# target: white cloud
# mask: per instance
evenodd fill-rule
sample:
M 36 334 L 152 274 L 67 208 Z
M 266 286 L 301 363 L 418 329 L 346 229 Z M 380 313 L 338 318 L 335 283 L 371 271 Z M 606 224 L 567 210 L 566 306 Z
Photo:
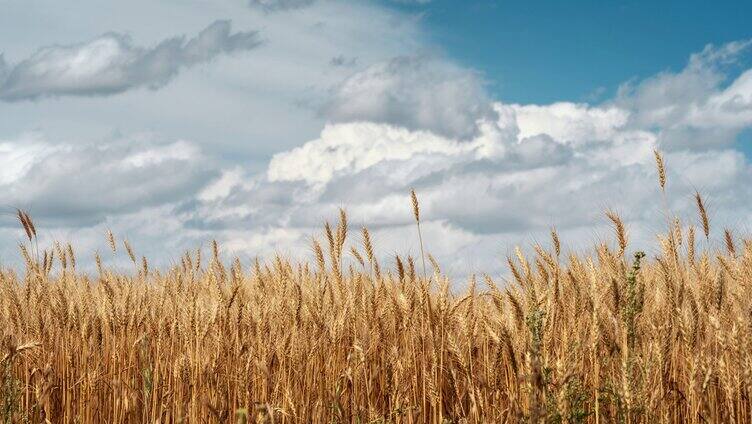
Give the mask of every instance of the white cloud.
M 78 95 L 90 96 L 115 94 L 137 87 L 159 88 L 175 77 L 182 68 L 208 61 L 219 55 L 255 48 L 260 42 L 256 32 L 241 32 L 231 33 L 230 21 L 216 21 L 204 29 L 195 37 L 187 40 L 183 37 L 168 38 L 152 48 L 136 47 L 128 36 L 120 33 L 108 33 L 88 42 L 71 45 L 57 45 L 41 48 L 28 58 L 8 68 L 0 57 L 0 100 L 11 101 L 55 96 Z
M 240 186 L 243 181 L 244 173 L 242 167 L 234 167 L 221 173 L 220 177 L 208 185 L 199 193 L 198 198 L 200 201 L 207 202 L 228 197 L 234 188 Z
M 546 210 L 553 204 L 565 203 L 576 191 L 595 202 L 604 201 L 612 196 L 603 181 L 615 182 L 637 170 L 649 176 L 652 172 L 655 138 L 652 134 L 626 129 L 611 129 L 610 138 L 597 144 L 572 142 L 559 131 L 526 133 L 520 130 L 518 120 L 509 121 L 508 117 L 482 127 L 482 132 L 474 139 L 465 141 L 374 123 L 356 123 L 332 125 L 324 130 L 320 139 L 306 143 L 301 147 L 273 157 L 267 174 L 270 181 L 302 181 L 309 187 L 308 210 L 326 210 L 321 203 L 350 205 L 360 211 L 357 201 L 365 203 L 362 213 L 377 225 L 389 225 L 410 220 L 409 214 L 401 214 L 395 202 L 403 202 L 410 187 L 417 187 L 423 196 L 425 215 L 479 233 L 529 230 L 540 226 L 541 220 L 554 219 L 554 214 Z M 571 211 L 558 219 L 571 222 L 592 219 L 593 214 L 587 201 L 567 206 Z M 587 128 L 608 127 L 614 116 L 609 111 L 592 108 L 582 116 L 589 117 Z M 539 112 L 555 117 L 562 108 L 578 108 L 578 105 L 552 105 L 550 111 L 540 106 Z M 518 107 L 498 104 L 494 107 L 503 115 L 506 108 L 515 111 Z M 550 118 L 548 124 L 560 129 L 563 124 Z M 348 193 L 361 187 L 364 195 L 354 196 Z M 372 207 L 383 211 L 381 215 L 367 212 Z M 379 207 L 379 199 L 390 199 L 388 204 Z M 570 121 L 572 116 L 566 115 L 561 120 Z M 572 129 L 576 134 L 580 126 L 574 125 Z M 523 121 L 530 119 L 525 110 Z
M 38 134 L 24 134 L 16 140 L 0 140 L 0 185 L 5 185 L 10 184 L 16 181 L 28 172 L 34 165 L 38 161 L 58 152 L 59 148 L 53 148 L 40 139 Z
M 704 104 L 693 104 L 687 114 L 684 124 L 698 128 L 710 129 L 720 127 L 738 129 L 748 126 L 752 123 L 752 70 L 748 70 L 741 75 L 731 84 L 726 88 L 708 96 Z
M 473 146 L 466 145 L 426 132 L 413 132 L 403 128 L 367 122 L 349 124 L 329 125 L 323 130 L 320 139 L 306 143 L 301 147 L 275 155 L 270 162 L 267 174 L 270 181 L 289 181 L 302 180 L 312 184 L 327 183 L 339 175 L 353 175 L 383 162 L 398 162 L 412 159 L 419 155 L 428 156 L 432 155 L 446 157 L 460 156 L 471 152 Z
M 679 72 L 664 72 L 640 82 L 623 84 L 613 104 L 630 112 L 630 125 L 640 128 L 660 128 L 659 136 L 662 146 L 667 149 L 695 148 L 700 149 L 731 144 L 742 128 L 752 125 L 752 104 L 750 100 L 751 76 L 749 70 L 738 77 L 730 84 L 726 85 L 728 68 L 738 63 L 740 57 L 749 51 L 752 46 L 752 39 L 718 46 L 708 45 L 701 52 L 691 55 L 686 67 Z
M 36 216 L 63 226 L 92 225 L 113 214 L 125 214 L 149 207 L 171 203 L 195 196 L 208 180 L 217 174 L 210 159 L 202 156 L 199 147 L 186 141 L 167 143 L 148 135 L 109 141 L 100 145 L 79 145 L 67 143 L 52 143 L 39 136 L 28 136 L 0 143 L 0 170 L 0 196 L 7 205 L 31 210 Z
M 574 144 L 580 144 L 588 142 L 610 140 L 627 122 L 630 112 L 616 107 L 591 107 L 585 104 L 579 104 L 563 102 L 543 106 L 539 105 L 513 105 L 522 138 L 543 134 L 548 135 L 558 142 Z
M 491 116 L 492 110 L 481 76 L 475 71 L 462 68 L 435 57 L 415 56 L 397 58 L 373 65 L 352 75 L 335 89 L 331 99 L 322 110 L 328 119 L 340 122 L 367 121 L 386 123 L 405 127 L 413 130 L 426 129 L 448 137 L 469 138 L 476 133 L 478 120 Z

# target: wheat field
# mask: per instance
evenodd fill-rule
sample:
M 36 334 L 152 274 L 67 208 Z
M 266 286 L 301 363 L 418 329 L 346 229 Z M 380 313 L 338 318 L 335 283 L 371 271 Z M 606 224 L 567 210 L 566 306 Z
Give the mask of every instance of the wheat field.
M 712 227 L 701 196 L 696 195 L 697 219 L 686 223 L 668 214 L 664 234 L 657 235 L 660 253 L 649 258 L 629 243 L 627 229 L 618 214 L 607 213 L 614 227 L 613 241 L 596 246 L 588 256 L 563 253 L 558 234 L 552 230 L 550 242 L 532 247 L 530 256 L 519 249 L 508 259 L 509 281 L 481 275 L 471 278 L 466 290 L 459 293 L 428 252 L 418 257 L 398 257 L 379 263 L 368 229 L 350 230 L 343 211 L 335 225 L 326 224 L 320 241 L 314 241 L 312 263 L 275 258 L 250 264 L 222 262 L 218 244 L 202 259 L 200 251 L 185 254 L 179 265 L 163 270 L 150 269 L 147 259 L 136 257 L 128 243 L 108 233 L 111 254 L 129 256 L 134 272 L 115 272 L 96 256 L 97 272 L 77 271 L 75 251 L 71 245 L 39 246 L 33 221 L 26 212 L 17 213 L 27 240 L 20 249 L 27 265 L 24 270 L 0 272 L 0 373 L 0 417 L 4 422 L 109 423 L 251 423 L 510 423 L 752 423 L 752 242 Z M 662 157 L 656 152 L 660 189 L 665 190 L 666 180 Z M 413 191 L 414 219 L 420 232 L 420 205 Z M 709 249 L 713 237 L 725 241 L 724 251 Z

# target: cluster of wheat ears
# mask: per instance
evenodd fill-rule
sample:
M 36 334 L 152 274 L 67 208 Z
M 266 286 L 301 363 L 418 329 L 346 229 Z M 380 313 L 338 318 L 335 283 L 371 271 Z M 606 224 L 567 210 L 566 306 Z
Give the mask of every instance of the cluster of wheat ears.
M 509 259 L 510 281 L 471 277 L 466 291 L 457 294 L 430 254 L 417 258 L 396 256 L 389 264 L 379 263 L 367 229 L 352 237 L 343 211 L 336 226 L 325 224 L 323 242 L 313 241 L 314 262 L 297 264 L 279 257 L 267 262 L 222 264 L 217 243 L 205 259 L 199 251 L 183 255 L 180 265 L 166 270 L 151 270 L 146 259 L 138 260 L 131 246 L 107 234 L 112 254 L 127 253 L 136 270 L 117 273 L 96 255 L 97 272 L 77 272 L 75 251 L 69 244 L 39 248 L 33 221 L 24 211 L 17 214 L 28 239 L 20 248 L 27 265 L 22 275 L 8 269 L 0 271 L 0 418 L 5 422 L 141 422 L 145 423 L 256 422 L 457 423 L 464 422 L 637 423 L 670 422 L 711 423 L 752 423 L 752 241 L 739 240 L 729 231 L 724 232 L 725 251 L 710 251 L 709 241 L 713 237 L 703 199 L 698 194 L 699 229 L 669 215 L 666 233 L 658 236 L 660 254 L 646 259 L 641 251 L 630 255 L 626 228 L 618 214 L 608 213 L 616 234 L 614 245 L 601 244 L 589 255 L 564 254 L 555 230 L 548 247 L 534 245 L 535 254 L 526 256 L 519 250 Z M 665 192 L 666 176 L 662 156 L 656 151 L 660 189 Z M 418 232 L 421 220 L 418 198 L 411 193 Z

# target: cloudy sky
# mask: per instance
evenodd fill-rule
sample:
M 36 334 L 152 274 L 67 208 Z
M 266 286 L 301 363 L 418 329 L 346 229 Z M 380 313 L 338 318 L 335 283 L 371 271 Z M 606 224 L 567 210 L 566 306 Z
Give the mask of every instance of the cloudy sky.
M 571 249 L 581 249 L 610 235 L 603 210 L 615 209 L 627 219 L 635 247 L 653 250 L 650 234 L 663 228 L 665 209 L 657 188 L 652 149 L 664 150 L 669 168 L 669 209 L 691 223 L 696 219 L 690 197 L 696 188 L 708 198 L 716 236 L 724 225 L 746 233 L 752 213 L 752 32 L 749 28 L 750 3 L 590 2 L 517 3 L 482 0 L 224 0 L 79 2 L 0 0 L 0 264 L 14 263 L 21 235 L 11 214 L 15 207 L 31 211 L 44 240 L 72 240 L 84 257 L 106 249 L 106 229 L 131 241 L 137 251 L 159 264 L 169 264 L 183 252 L 219 239 L 225 251 L 245 259 L 278 253 L 302 259 L 310 256 L 310 242 L 325 219 L 336 220 L 338 207 L 347 209 L 352 227 L 370 226 L 382 255 L 419 253 L 407 193 L 414 186 L 421 200 L 426 246 L 455 275 L 503 269 L 503 257 L 517 244 L 544 243 L 553 225 Z

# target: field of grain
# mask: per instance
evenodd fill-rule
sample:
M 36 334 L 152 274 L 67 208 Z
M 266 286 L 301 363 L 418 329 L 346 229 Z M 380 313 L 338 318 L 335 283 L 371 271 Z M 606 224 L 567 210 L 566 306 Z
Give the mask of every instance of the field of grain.
M 326 224 L 320 241 L 313 242 L 314 263 L 295 263 L 279 258 L 250 264 L 221 262 L 217 243 L 204 259 L 199 252 L 184 254 L 181 265 L 165 270 L 150 269 L 147 260 L 135 257 L 129 245 L 109 233 L 110 254 L 130 256 L 134 272 L 113 272 L 97 257 L 98 273 L 78 272 L 74 250 L 70 245 L 38 246 L 34 224 L 26 213 L 18 213 L 28 243 L 20 247 L 27 269 L 0 272 L 0 417 L 3 422 L 132 422 L 155 423 L 249 422 L 458 423 L 464 422 L 629 423 L 683 422 L 694 423 L 752 423 L 752 242 L 713 228 L 699 193 L 696 225 L 667 216 L 665 234 L 657 236 L 661 254 L 649 258 L 629 244 L 627 230 L 618 215 L 608 213 L 616 234 L 612 243 L 596 246 L 590 255 L 567 255 L 554 230 L 549 242 L 508 258 L 510 281 L 481 276 L 472 278 L 466 291 L 457 293 L 432 256 L 398 257 L 379 263 L 367 229 L 350 230 L 344 211 L 335 225 Z M 712 238 L 725 240 L 724 251 L 707 250 Z M 413 193 L 416 231 L 420 231 L 420 204 Z M 656 155 L 662 190 L 666 184 L 660 154 Z

